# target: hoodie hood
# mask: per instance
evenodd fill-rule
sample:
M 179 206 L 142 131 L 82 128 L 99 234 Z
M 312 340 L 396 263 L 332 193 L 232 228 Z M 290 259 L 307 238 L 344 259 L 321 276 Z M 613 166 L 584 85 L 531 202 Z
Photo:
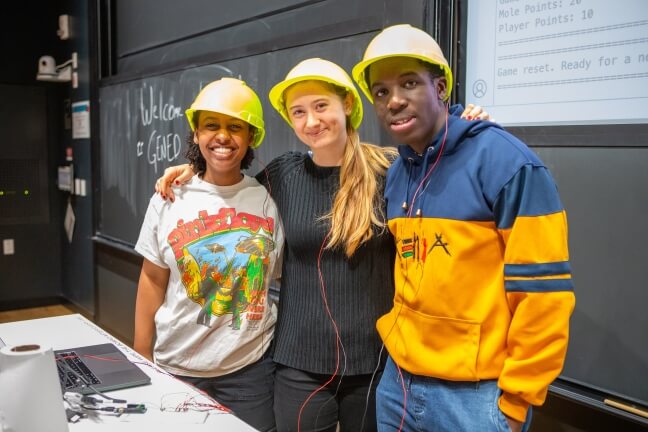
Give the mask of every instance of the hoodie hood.
M 464 110 L 464 106 L 457 104 L 449 108 L 448 113 L 448 130 L 443 149 L 443 154 L 450 154 L 455 152 L 462 143 L 466 143 L 464 138 L 472 137 L 485 129 L 492 128 L 502 129 L 501 126 L 489 121 L 477 120 L 468 121 L 459 117 Z M 445 127 L 443 127 L 430 143 L 423 155 L 417 154 L 412 148 L 407 145 L 402 144 L 398 146 L 398 151 L 403 159 L 417 165 L 422 163 L 427 158 L 435 156 L 443 143 L 445 132 Z

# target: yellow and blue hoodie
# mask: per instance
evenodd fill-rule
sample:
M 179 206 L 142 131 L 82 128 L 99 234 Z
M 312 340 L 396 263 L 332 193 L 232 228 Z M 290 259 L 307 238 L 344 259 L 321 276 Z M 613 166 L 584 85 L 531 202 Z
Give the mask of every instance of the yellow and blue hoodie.
M 549 385 L 561 372 L 567 347 L 569 319 L 575 303 L 569 262 L 566 215 L 550 172 L 527 146 L 497 125 L 489 122 L 469 122 L 450 114 L 445 145 L 443 128 L 422 157 L 407 146 L 399 146 L 400 156 L 388 170 L 385 193 L 389 228 L 396 240 L 395 295 L 393 309 L 377 321 L 377 328 L 394 362 L 410 373 L 454 381 L 473 381 L 497 379 L 502 392 L 498 406 L 508 416 L 524 422 L 529 405 L 542 405 Z M 443 153 L 427 180 L 421 184 L 442 147 Z M 455 105 L 451 114 L 460 113 L 463 108 Z

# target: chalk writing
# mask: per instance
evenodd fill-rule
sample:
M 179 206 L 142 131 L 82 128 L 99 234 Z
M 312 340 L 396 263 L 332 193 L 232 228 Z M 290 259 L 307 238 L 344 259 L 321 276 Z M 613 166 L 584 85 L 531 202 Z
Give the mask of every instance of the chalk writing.
M 154 120 L 170 121 L 176 118 L 182 117 L 182 108 L 176 106 L 171 102 L 164 101 L 164 96 L 162 91 L 158 92 L 157 98 L 154 97 L 154 92 L 153 87 L 149 87 L 149 92 L 143 90 L 140 96 L 140 107 L 142 124 L 145 126 L 151 125 Z
M 139 116 L 141 125 L 145 128 L 144 132 L 151 127 L 157 128 L 150 131 L 147 140 L 137 137 L 136 148 L 136 154 L 138 158 L 143 157 L 153 168 L 157 175 L 159 163 L 169 163 L 178 159 L 182 150 L 182 141 L 180 135 L 175 132 L 159 132 L 161 126 L 183 116 L 183 108 L 174 104 L 173 97 L 167 100 L 162 90 L 157 90 L 145 83 L 139 94 Z

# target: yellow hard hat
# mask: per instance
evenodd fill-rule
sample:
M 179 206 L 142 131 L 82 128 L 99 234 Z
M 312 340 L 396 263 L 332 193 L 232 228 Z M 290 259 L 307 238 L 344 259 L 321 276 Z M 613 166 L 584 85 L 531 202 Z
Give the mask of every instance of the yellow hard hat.
M 408 24 L 401 24 L 388 27 L 375 36 L 369 44 L 364 54 L 362 61 L 355 66 L 352 71 L 353 77 L 369 100 L 373 103 L 373 100 L 365 72 L 370 65 L 380 60 L 391 57 L 411 57 L 438 66 L 443 70 L 447 83 L 446 101 L 449 97 L 453 86 L 453 76 L 448 63 L 436 41 L 427 33 Z
M 221 113 L 245 121 L 256 129 L 254 140 L 250 147 L 257 148 L 261 143 L 265 134 L 262 104 L 256 93 L 241 80 L 226 77 L 211 83 L 204 87 L 196 97 L 190 108 L 184 111 L 192 131 L 196 129 L 194 114 L 201 110 Z
M 320 58 L 311 58 L 302 61 L 289 71 L 284 80 L 275 85 L 271 90 L 269 94 L 269 98 L 272 105 L 287 122 L 292 126 L 285 104 L 285 91 L 291 86 L 299 82 L 313 80 L 326 82 L 345 89 L 353 94 L 353 104 L 350 116 L 350 121 L 353 128 L 356 129 L 360 126 L 363 116 L 363 109 L 361 100 L 358 92 L 350 77 L 341 67 L 334 63 Z

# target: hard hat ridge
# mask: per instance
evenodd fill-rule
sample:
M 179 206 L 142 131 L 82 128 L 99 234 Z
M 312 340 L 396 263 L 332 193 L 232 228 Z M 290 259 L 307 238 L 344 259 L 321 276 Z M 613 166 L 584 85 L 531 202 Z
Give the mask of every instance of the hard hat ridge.
M 453 85 L 453 75 L 448 63 L 436 41 L 427 33 L 408 24 L 401 24 L 388 27 L 374 37 L 367 47 L 362 60 L 353 68 L 352 73 L 354 79 L 368 99 L 373 103 L 373 98 L 370 90 L 366 72 L 373 63 L 386 58 L 395 57 L 408 57 L 417 59 L 430 64 L 436 65 L 442 69 L 447 82 L 447 90 L 445 101 L 449 98 Z

